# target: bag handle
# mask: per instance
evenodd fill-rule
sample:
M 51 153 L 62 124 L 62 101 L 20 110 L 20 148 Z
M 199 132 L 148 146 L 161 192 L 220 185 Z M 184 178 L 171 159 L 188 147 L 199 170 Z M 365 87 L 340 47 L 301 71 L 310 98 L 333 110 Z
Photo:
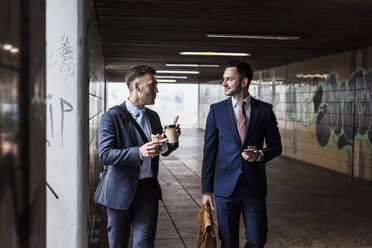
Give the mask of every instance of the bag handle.
M 115 105 L 117 106 L 113 106 L 112 109 L 114 109 L 118 111 L 122 116 L 128 120 L 134 125 L 141 136 L 141 137 L 145 144 L 146 142 L 147 144 L 148 140 L 142 129 L 137 122 L 133 117 L 126 109 L 119 105 Z

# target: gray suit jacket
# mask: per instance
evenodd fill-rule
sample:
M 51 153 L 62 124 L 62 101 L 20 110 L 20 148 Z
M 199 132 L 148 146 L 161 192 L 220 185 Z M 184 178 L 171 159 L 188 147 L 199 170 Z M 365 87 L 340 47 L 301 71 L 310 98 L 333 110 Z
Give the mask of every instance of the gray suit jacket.
M 142 144 L 137 142 L 135 127 L 130 121 L 126 119 L 115 109 L 110 109 L 103 114 L 101 119 L 98 136 L 99 150 L 99 156 L 102 163 L 108 165 L 108 171 L 103 186 L 102 192 L 99 198 L 99 203 L 110 208 L 122 210 L 129 208 L 133 200 L 138 184 L 140 168 L 142 161 L 139 155 L 139 149 Z M 158 115 L 155 111 L 145 108 L 151 127 L 153 134 L 162 133 L 163 129 Z M 157 177 L 159 168 L 159 155 L 151 159 L 151 165 L 153 173 L 156 179 L 159 194 L 157 198 L 161 199 L 161 192 Z M 178 143 L 168 144 L 168 151 L 162 156 L 167 156 L 178 147 Z M 126 109 L 125 102 L 120 105 Z

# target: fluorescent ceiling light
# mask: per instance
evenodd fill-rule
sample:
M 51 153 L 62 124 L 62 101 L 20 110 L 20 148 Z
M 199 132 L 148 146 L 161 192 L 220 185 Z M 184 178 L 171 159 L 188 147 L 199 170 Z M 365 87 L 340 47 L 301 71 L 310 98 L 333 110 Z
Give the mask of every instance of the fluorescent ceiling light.
M 301 74 L 296 74 L 296 77 L 301 78 L 323 78 L 325 79 L 330 75 L 326 74 L 305 74 L 299 73 Z
M 3 47 L 4 50 L 6 50 L 10 51 L 13 47 L 11 44 L 4 44 Z
M 12 54 L 20 52 L 19 51 L 19 49 L 15 47 L 14 47 L 10 49 L 10 51 Z
M 199 71 L 176 71 L 160 70 L 155 71 L 158 73 L 162 73 L 175 74 L 199 74 Z
M 215 56 L 250 56 L 250 54 L 246 53 L 237 53 L 219 52 L 180 52 L 180 55 L 198 55 Z
M 156 81 L 159 82 L 165 82 L 169 83 L 173 82 L 177 82 L 177 80 L 173 79 L 160 79 Z
M 187 79 L 187 76 L 183 76 L 169 75 L 170 76 L 164 75 L 160 75 L 158 76 L 157 74 L 156 78 L 171 79 Z
M 230 38 L 249 39 L 259 39 L 278 40 L 299 40 L 300 38 L 300 36 L 289 36 L 271 35 L 243 35 L 225 34 L 206 34 L 207 37 L 212 38 Z
M 211 65 L 205 64 L 166 64 L 167 67 L 217 67 L 215 68 L 219 67 L 219 65 L 209 64 Z

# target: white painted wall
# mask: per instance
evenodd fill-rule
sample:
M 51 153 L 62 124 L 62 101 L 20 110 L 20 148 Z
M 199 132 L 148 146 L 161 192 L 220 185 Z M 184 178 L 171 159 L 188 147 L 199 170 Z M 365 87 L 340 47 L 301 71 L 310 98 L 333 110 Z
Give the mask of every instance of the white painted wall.
M 83 161 L 87 148 L 83 148 L 84 140 L 84 114 L 80 112 L 84 107 L 84 93 L 82 89 L 85 84 L 85 53 L 84 34 L 85 28 L 84 12 L 83 8 L 85 1 L 67 0 L 62 1 L 56 0 L 47 0 L 46 15 L 47 59 L 47 181 L 61 198 L 57 199 L 47 190 L 47 247 L 59 248 L 87 247 L 86 199 L 82 197 L 85 180 L 82 175 Z
M 226 99 L 227 97 L 224 93 L 224 89 L 222 85 L 220 84 L 200 84 L 199 89 L 199 128 L 204 129 L 205 129 L 206 121 L 210 109 L 210 105 Z
M 204 129 L 205 129 L 206 122 L 208 114 L 210 109 L 210 105 L 226 99 L 229 97 L 225 95 L 224 91 L 224 87 L 220 84 L 200 84 L 199 89 L 199 128 Z M 258 94 L 258 86 L 257 84 L 253 84 L 251 83 L 249 87 L 249 93 L 254 97 L 258 99 L 259 99 Z
M 147 107 L 155 111 L 159 114 L 163 126 L 172 123 L 176 115 L 180 115 L 178 123 L 183 127 L 196 127 L 198 124 L 198 84 L 173 84 L 159 83 L 158 86 L 159 93 L 157 95 L 154 105 L 148 105 Z M 120 104 L 129 97 L 129 91 L 125 83 L 107 83 L 107 109 L 115 105 Z
M 111 108 L 113 106 L 121 104 L 123 101 L 127 99 L 129 95 L 129 91 L 127 86 L 126 83 L 122 82 L 110 82 L 106 83 L 106 97 L 107 109 Z

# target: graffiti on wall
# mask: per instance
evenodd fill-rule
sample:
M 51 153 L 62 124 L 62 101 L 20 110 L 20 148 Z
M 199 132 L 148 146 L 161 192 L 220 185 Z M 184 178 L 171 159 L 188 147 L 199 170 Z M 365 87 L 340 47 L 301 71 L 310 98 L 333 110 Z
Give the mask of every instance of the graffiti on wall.
M 288 119 L 294 122 L 303 122 L 305 126 L 309 126 L 312 122 L 315 114 L 313 110 L 313 92 L 312 90 L 313 86 L 309 85 L 301 85 L 297 87 L 293 86 L 289 86 L 286 92 L 286 111 Z
M 182 91 L 174 91 L 173 94 L 174 99 L 174 103 L 182 110 L 184 107 L 183 103 L 184 101 L 184 96 Z
M 60 98 L 60 104 L 59 102 L 60 108 L 60 116 L 54 116 L 53 113 L 53 106 L 51 102 L 49 100 L 53 99 L 53 94 L 47 94 L 48 106 L 49 111 L 48 114 L 49 114 L 50 132 L 47 133 L 47 138 L 46 142 L 49 148 L 50 147 L 52 146 L 51 140 L 54 138 L 54 128 L 55 124 L 54 121 L 56 117 L 57 119 L 55 120 L 60 120 L 60 144 L 62 148 L 64 145 L 63 141 L 64 139 L 65 133 L 64 135 L 65 127 L 65 113 L 73 111 L 74 109 L 71 103 L 64 99 L 65 98 Z
M 61 59 L 62 59 L 60 68 L 60 72 L 65 73 L 64 82 L 65 84 L 69 77 L 70 78 L 74 78 L 76 74 L 75 69 L 76 71 L 76 63 L 75 65 L 73 54 L 74 56 L 74 49 L 69 40 L 69 36 L 65 35 L 62 35 L 60 39 L 61 45 L 58 49 L 58 52 Z
M 331 138 L 334 137 L 337 142 L 337 148 L 341 150 L 349 150 L 352 146 L 355 139 L 366 141 L 372 146 L 372 104 L 371 100 L 372 96 L 372 70 L 367 71 L 360 69 L 351 75 L 349 79 L 339 79 L 338 74 L 333 71 L 329 76 L 326 82 L 320 84 L 313 98 L 314 110 L 316 114 L 316 135 L 318 142 L 322 147 L 326 147 L 330 146 Z

